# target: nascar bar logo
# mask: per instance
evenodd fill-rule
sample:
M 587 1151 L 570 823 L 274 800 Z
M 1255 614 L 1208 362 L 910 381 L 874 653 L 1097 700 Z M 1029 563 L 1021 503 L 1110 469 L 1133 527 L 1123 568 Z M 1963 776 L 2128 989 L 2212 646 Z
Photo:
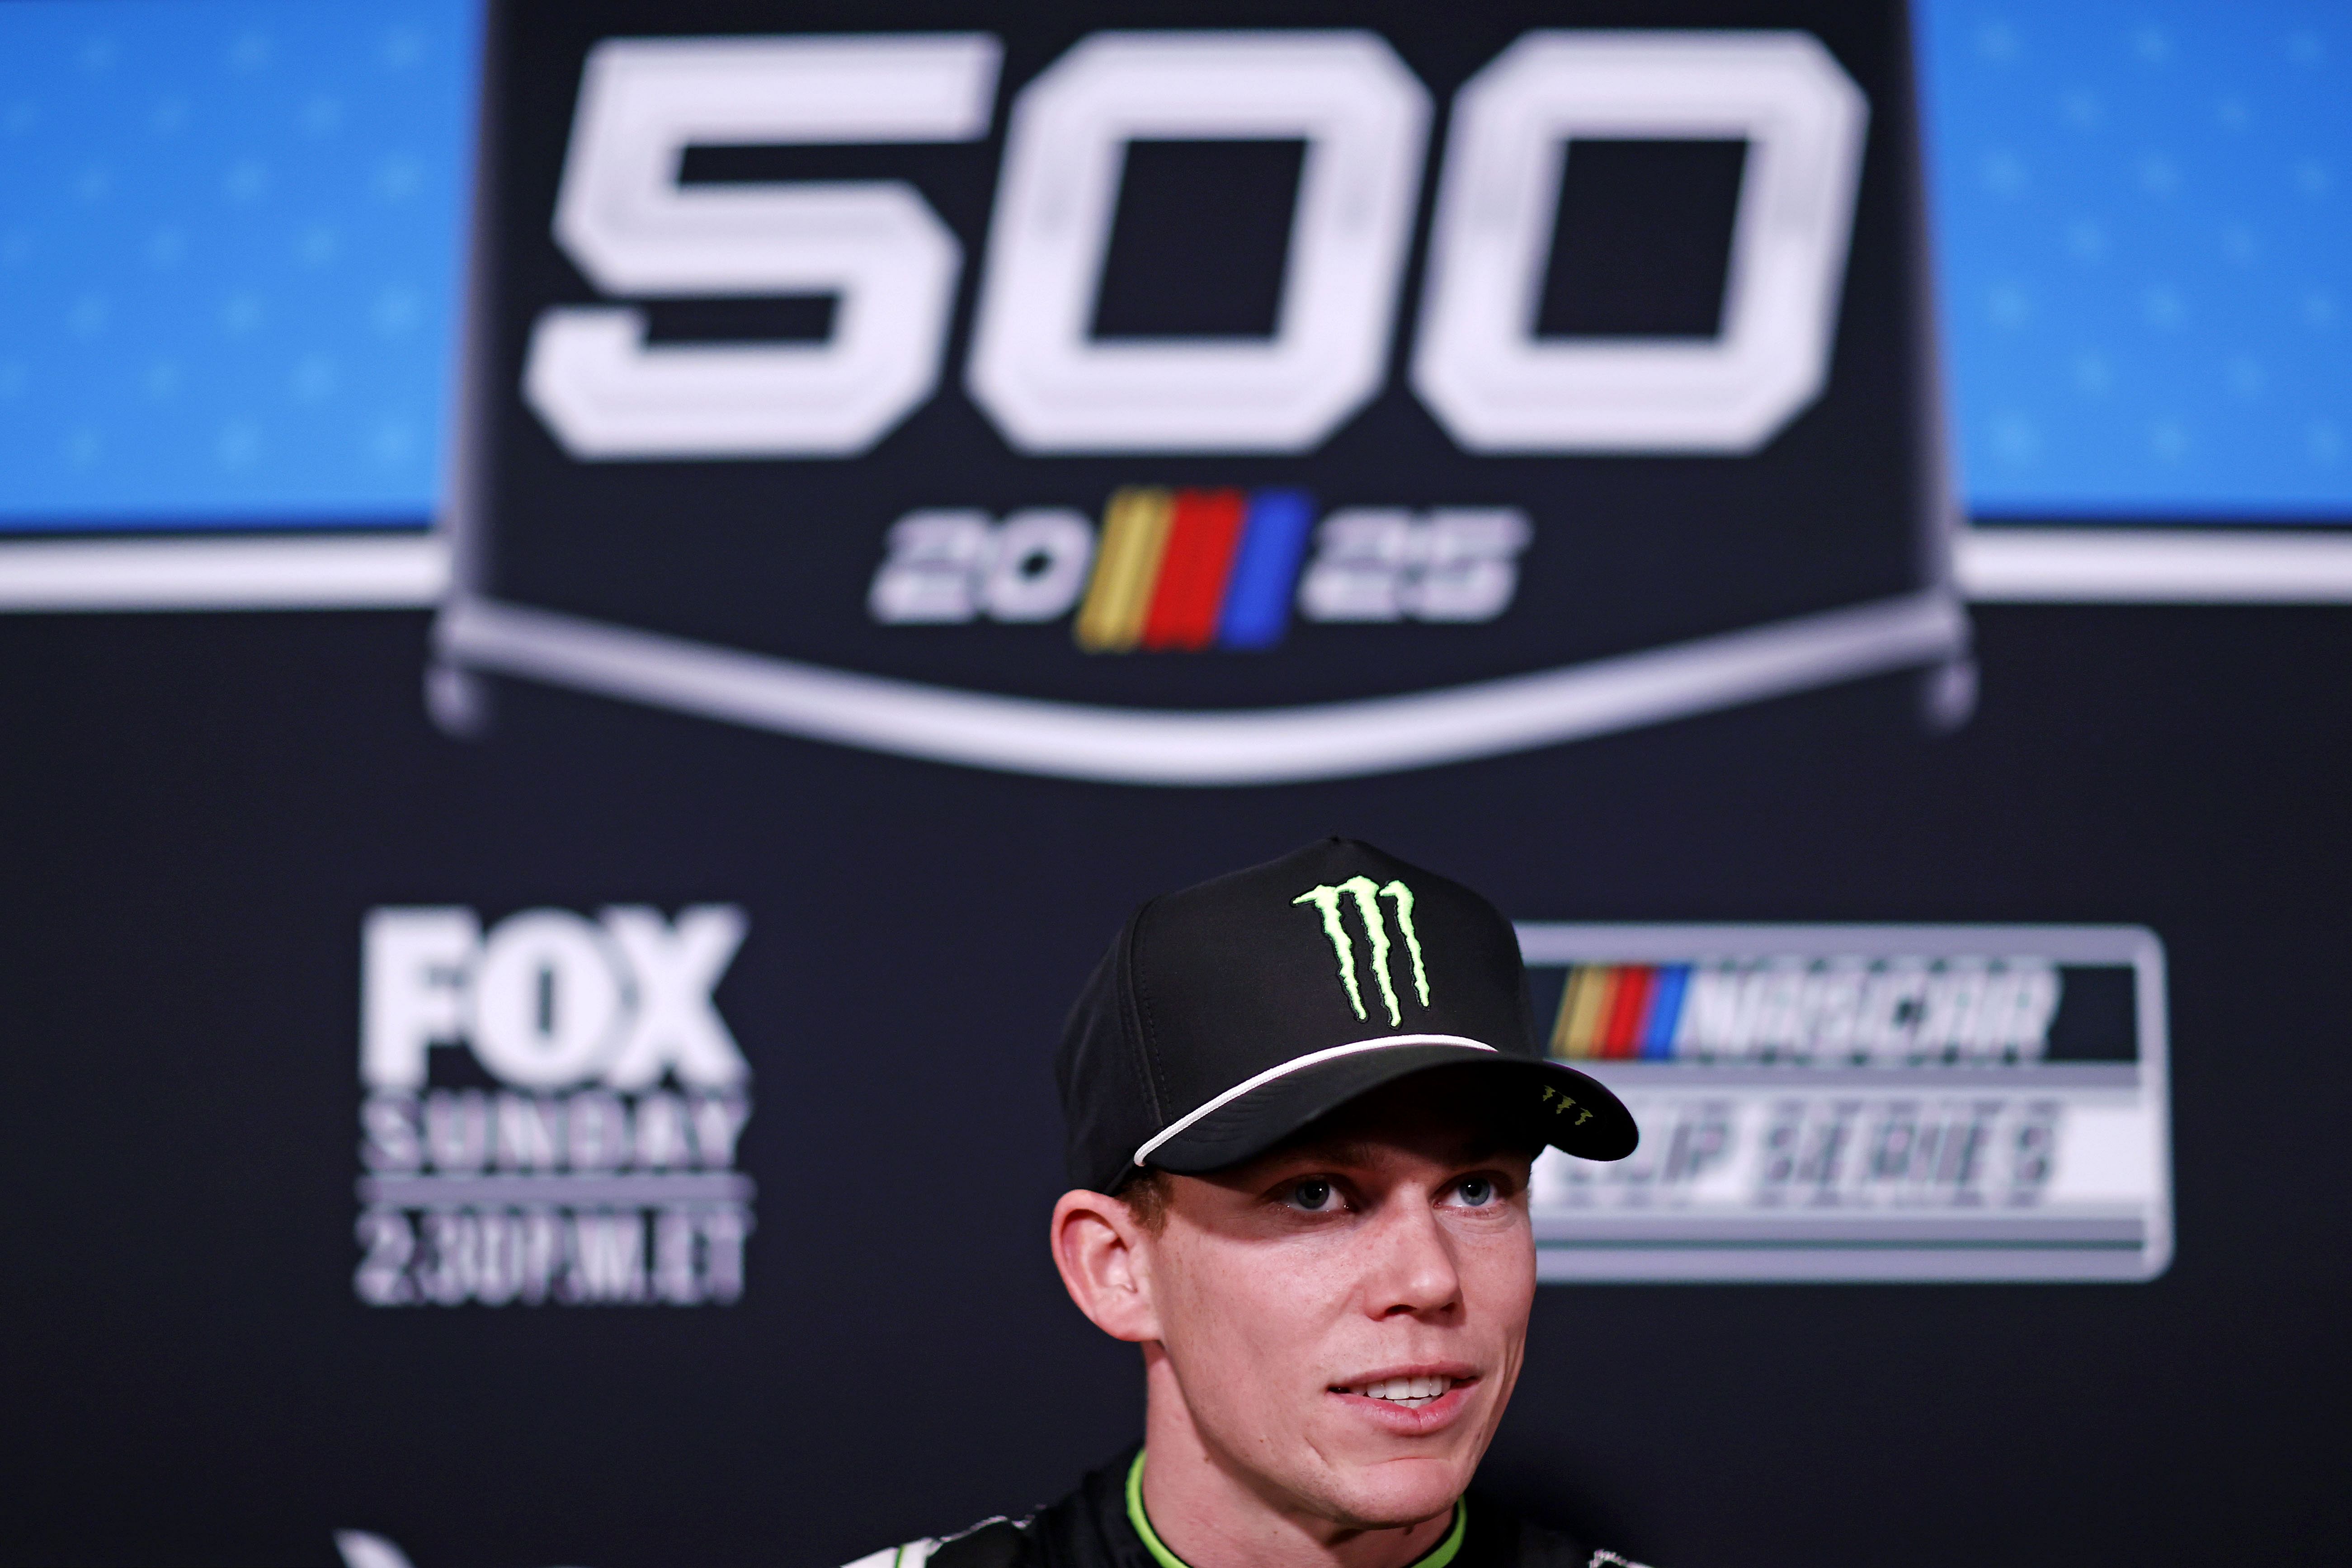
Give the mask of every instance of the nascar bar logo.
M 473 673 L 516 675 L 841 744 L 1018 772 L 1152 784 L 1259 784 L 1427 766 L 1541 746 L 1885 671 L 1943 665 L 1933 713 L 1966 715 L 1968 625 L 1948 575 L 1948 503 L 1922 272 L 1919 183 L 1902 5 L 1742 7 L 1700 0 L 1674 29 L 1557 29 L 1553 7 L 1507 0 L 1466 15 L 1392 11 L 1378 33 L 1275 2 L 1246 28 L 1185 30 L 1118 0 L 1070 20 L 1007 13 L 1002 32 L 941 32 L 883 0 L 848 35 L 729 34 L 758 15 L 514 0 L 499 8 L 485 89 L 494 122 L 479 186 L 499 200 L 479 228 L 452 527 L 457 579 L 436 626 L 436 714 L 465 733 L 488 721 Z M 821 326 L 778 324 L 791 300 L 822 302 Z
M 484 931 L 474 910 L 459 907 L 376 909 L 363 923 L 360 1214 L 355 1293 L 369 1306 L 729 1304 L 741 1297 L 753 1185 L 736 1167 L 738 1145 L 751 1112 L 749 1067 L 711 998 L 748 929 L 740 909 L 708 904 L 682 910 L 673 921 L 640 905 L 606 908 L 596 920 L 555 908 L 522 910 Z
M 1725 959 L 1700 964 L 1582 964 L 1570 968 L 1550 1037 L 1550 1053 L 1563 1059 L 1746 1059 L 1843 1063 L 2032 1060 L 2042 1057 L 2060 999 L 2062 980 L 2055 965 L 2036 958 L 1873 960 L 1853 956 L 1813 962 L 1792 958 L 1750 963 Z
M 2139 928 L 1523 925 L 1518 929 L 1537 1003 L 1550 1009 L 1549 1053 L 1603 1080 L 1624 1100 L 1643 1131 L 1635 1155 L 1606 1165 L 1547 1152 L 1532 1191 L 1541 1277 L 1552 1279 L 2144 1279 L 2163 1272 L 2172 1248 L 2162 947 Z
M 1083 516 L 1059 509 L 1030 509 L 994 525 L 982 510 L 938 509 L 912 512 L 894 526 L 866 600 L 872 618 L 886 625 L 960 624 L 982 617 L 1015 624 L 1052 620 L 1077 606 L 1073 640 L 1085 652 L 1265 650 L 1281 644 L 1289 626 L 1295 588 L 1299 610 L 1312 622 L 1486 622 L 1507 609 L 1517 589 L 1519 555 L 1532 534 L 1524 514 L 1511 508 L 1345 508 L 1322 522 L 1315 561 L 1299 575 L 1315 512 L 1311 498 L 1297 490 L 1182 489 L 1134 486 L 1115 493 L 1106 509 L 1101 546 Z
M 1265 490 L 1246 499 L 1239 491 L 1134 489 L 1114 497 L 1106 518 L 1106 544 L 1075 630 L 1078 647 L 1096 653 L 1148 649 L 1262 648 L 1279 643 L 1286 626 L 1288 589 L 1297 568 L 1310 509 L 1307 498 L 1296 491 Z

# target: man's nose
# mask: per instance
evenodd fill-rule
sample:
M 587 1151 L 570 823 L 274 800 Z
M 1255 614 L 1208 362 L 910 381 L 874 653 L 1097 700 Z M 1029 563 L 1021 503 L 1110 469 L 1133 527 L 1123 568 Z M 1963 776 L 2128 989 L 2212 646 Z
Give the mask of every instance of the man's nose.
M 1378 1220 L 1376 1245 L 1370 1249 L 1371 1266 L 1366 1279 L 1366 1308 L 1376 1319 L 1405 1314 L 1423 1317 L 1455 1306 L 1460 1297 L 1460 1280 L 1449 1239 L 1432 1208 L 1421 1204 L 1395 1204 Z

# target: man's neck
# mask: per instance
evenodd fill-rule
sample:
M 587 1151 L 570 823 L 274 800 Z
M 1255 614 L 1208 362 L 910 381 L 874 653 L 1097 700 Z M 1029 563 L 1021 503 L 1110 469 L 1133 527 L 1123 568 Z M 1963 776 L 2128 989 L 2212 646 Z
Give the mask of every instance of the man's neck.
M 1176 1391 L 1157 1386 L 1169 1371 L 1163 1364 L 1150 1380 L 1140 1500 L 1154 1535 L 1187 1568 L 1409 1568 L 1444 1542 L 1455 1521 L 1453 1507 L 1409 1525 L 1370 1529 L 1352 1527 L 1317 1514 L 1298 1500 L 1272 1497 L 1207 1447 Z

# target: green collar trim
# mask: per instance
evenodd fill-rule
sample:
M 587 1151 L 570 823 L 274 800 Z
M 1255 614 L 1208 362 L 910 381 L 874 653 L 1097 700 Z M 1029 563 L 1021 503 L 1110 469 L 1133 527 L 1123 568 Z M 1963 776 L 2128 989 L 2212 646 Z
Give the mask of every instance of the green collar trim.
M 1146 1453 L 1139 1449 L 1128 1473 L 1125 1489 L 1127 1511 L 1131 1524 L 1159 1568 L 1190 1568 L 1159 1537 L 1149 1520 L 1141 1496 Z M 1452 1528 L 1439 1544 L 1410 1568 L 1448 1568 L 1459 1552 L 1466 1533 L 1466 1500 L 1456 1500 Z
M 1162 1542 L 1150 1522 L 1143 1503 L 1141 1486 L 1146 1453 L 1139 1449 L 1129 1470 L 1125 1489 L 1127 1510 L 1130 1521 L 1159 1568 L 1189 1568 Z

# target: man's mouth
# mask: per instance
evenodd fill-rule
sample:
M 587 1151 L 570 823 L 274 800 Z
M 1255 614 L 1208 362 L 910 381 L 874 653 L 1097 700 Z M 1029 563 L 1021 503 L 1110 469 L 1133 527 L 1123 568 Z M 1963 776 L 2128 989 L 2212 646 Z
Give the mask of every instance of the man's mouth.
M 1336 1387 L 1334 1392 L 1389 1402 L 1404 1408 L 1418 1408 L 1434 1402 L 1458 1384 L 1469 1380 L 1442 1375 L 1405 1375 L 1387 1378 L 1353 1386 Z

